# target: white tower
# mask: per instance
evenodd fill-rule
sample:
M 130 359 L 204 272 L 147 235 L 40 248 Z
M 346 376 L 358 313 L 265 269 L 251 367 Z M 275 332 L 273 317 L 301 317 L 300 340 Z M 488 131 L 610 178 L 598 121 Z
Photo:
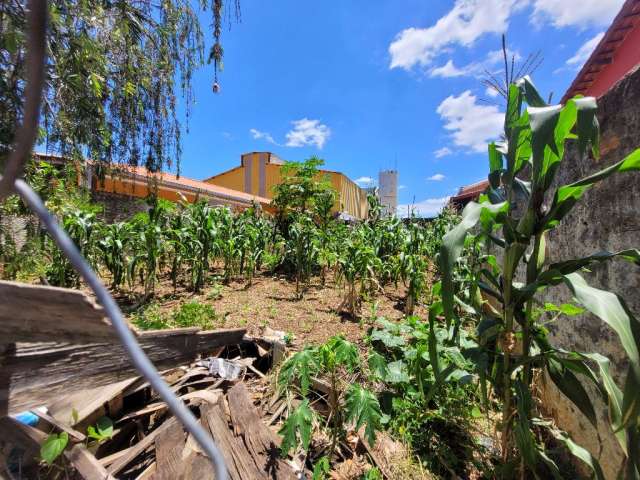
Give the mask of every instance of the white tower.
M 397 196 L 398 188 L 398 170 L 383 170 L 379 172 L 379 197 L 383 210 L 383 214 L 392 216 L 396 215 L 398 202 Z

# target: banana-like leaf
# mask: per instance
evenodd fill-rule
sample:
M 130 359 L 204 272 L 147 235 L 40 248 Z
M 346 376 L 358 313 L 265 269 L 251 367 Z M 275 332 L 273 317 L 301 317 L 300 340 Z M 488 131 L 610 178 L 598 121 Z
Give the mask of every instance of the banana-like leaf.
M 443 272 L 442 285 L 442 297 L 444 313 L 449 323 L 454 317 L 453 305 L 454 299 L 453 274 L 456 262 L 462 253 L 465 239 L 468 233 L 480 220 L 482 214 L 488 215 L 494 218 L 500 213 L 505 212 L 508 207 L 508 202 L 493 205 L 487 202 L 480 204 L 471 201 L 463 210 L 461 222 L 448 232 L 443 238 L 440 254 L 438 260 L 441 272 Z
M 571 184 L 560 187 L 555 193 L 553 202 L 548 214 L 541 220 L 541 228 L 545 229 L 549 229 L 557 225 L 560 221 L 573 207 L 587 190 L 591 186 L 617 172 L 636 171 L 640 171 L 640 149 L 637 149 L 619 162 L 596 173 Z
M 547 370 L 552 380 L 564 395 L 572 401 L 587 418 L 593 426 L 597 428 L 597 417 L 592 403 L 586 391 L 579 380 L 569 369 L 564 367 L 560 362 L 553 358 L 549 358 L 547 364 Z
M 589 286 L 578 273 L 572 273 L 565 276 L 565 282 L 579 302 L 588 310 L 609 325 L 618 335 L 629 360 L 629 370 L 625 384 L 621 412 L 621 419 L 619 429 L 635 423 L 640 412 L 640 322 L 632 316 L 620 298 L 613 293 Z

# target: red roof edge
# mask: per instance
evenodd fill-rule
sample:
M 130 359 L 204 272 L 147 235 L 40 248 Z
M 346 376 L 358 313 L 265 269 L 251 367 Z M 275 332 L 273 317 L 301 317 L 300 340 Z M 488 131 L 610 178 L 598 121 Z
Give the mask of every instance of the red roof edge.
M 605 34 L 579 72 L 562 98 L 560 103 L 564 103 L 569 99 L 582 92 L 585 88 L 579 88 L 580 84 L 585 83 L 587 75 L 596 75 L 600 70 L 594 72 L 590 72 L 592 68 L 602 64 L 610 59 L 619 45 L 623 42 L 630 28 L 625 27 L 624 22 L 629 21 L 633 22 L 635 17 L 640 18 L 640 0 L 626 0 L 619 12 L 607 30 Z

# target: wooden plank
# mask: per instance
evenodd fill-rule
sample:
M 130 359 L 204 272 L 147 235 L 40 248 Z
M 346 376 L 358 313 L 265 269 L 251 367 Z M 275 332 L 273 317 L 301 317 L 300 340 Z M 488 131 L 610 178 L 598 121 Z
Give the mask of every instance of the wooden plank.
M 65 396 L 54 401 L 49 407 L 50 414 L 59 421 L 64 422 L 69 422 L 77 429 L 82 430 L 86 430 L 87 426 L 96 422 L 98 418 L 105 415 L 115 419 L 119 412 L 112 406 L 120 406 L 121 402 L 113 402 L 114 399 L 122 396 L 124 391 L 131 385 L 137 381 L 137 377 L 133 377 L 122 381 L 100 387 L 79 391 Z M 74 410 L 77 416 L 74 420 Z
M 270 478 L 287 479 L 293 480 L 297 478 L 292 469 L 279 455 L 280 438 L 264 424 L 250 398 L 248 391 L 243 383 L 238 383 L 228 391 L 228 400 L 231 419 L 235 434 L 242 439 L 247 449 L 256 463 L 260 471 L 267 474 Z
M 37 409 L 31 411 L 41 419 L 51 426 L 59 430 L 67 433 L 69 437 L 72 442 L 83 442 L 86 440 L 86 436 L 80 432 L 68 426 L 64 423 L 54 418 L 46 413 L 42 412 Z
M 0 338 L 6 341 L 17 342 L 31 342 L 56 340 L 78 343 L 86 343 L 109 340 L 116 341 L 117 337 L 102 307 L 84 293 L 78 290 L 14 282 L 0 281 Z
M 202 418 L 207 424 L 212 436 L 215 440 L 217 446 L 220 450 L 225 461 L 230 480 L 235 480 L 254 479 L 258 480 L 268 478 L 266 474 L 258 469 L 255 463 L 241 439 L 233 435 L 227 423 L 226 416 L 221 398 L 219 402 L 213 405 L 208 404 L 201 406 Z M 192 461 L 193 457 L 191 456 L 187 459 Z
M 111 474 L 115 475 L 130 463 L 139 455 L 152 446 L 159 435 L 163 435 L 167 433 L 177 421 L 174 416 L 166 421 L 136 444 L 130 449 L 129 449 L 127 454 L 118 459 L 109 466 L 108 471 Z
M 8 411 L 16 412 L 42 405 L 48 405 L 55 399 L 78 391 L 110 384 L 126 379 L 137 374 L 124 349 L 119 343 L 97 343 L 82 345 L 52 343 L 17 343 L 15 349 L 6 349 L 0 361 L 2 368 L 0 398 L 8 397 Z M 138 339 L 144 351 L 158 369 L 165 369 L 193 361 L 198 354 L 209 352 L 217 347 L 241 343 L 246 329 L 203 331 L 191 329 L 176 330 L 145 332 Z
M 182 461 L 182 453 L 186 440 L 186 436 L 181 424 L 175 422 L 164 434 L 157 437 L 155 441 L 156 455 L 156 470 L 153 476 L 154 480 L 172 480 L 181 478 L 184 468 L 184 464 Z
M 65 450 L 64 455 L 74 467 L 81 478 L 85 480 L 115 480 L 99 462 L 93 454 L 87 450 L 85 446 L 81 444 L 76 444 L 71 450 Z

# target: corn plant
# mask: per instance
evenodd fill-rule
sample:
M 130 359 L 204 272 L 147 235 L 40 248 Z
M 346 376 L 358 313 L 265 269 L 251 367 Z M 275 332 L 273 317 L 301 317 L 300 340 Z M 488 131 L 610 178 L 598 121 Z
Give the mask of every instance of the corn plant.
M 496 346 L 494 352 L 487 348 L 472 352 L 482 377 L 488 379 L 502 400 L 501 440 L 504 474 L 537 472 L 542 464 L 556 476 L 560 475 L 558 468 L 535 439 L 534 431 L 550 426 L 538 417 L 532 397 L 534 371 L 544 371 L 559 389 L 593 425 L 597 424 L 596 410 L 577 375 L 595 386 L 595 390 L 608 405 L 610 421 L 627 459 L 623 477 L 638 479 L 640 462 L 640 324 L 616 294 L 589 286 L 579 271 L 594 263 L 620 259 L 640 264 L 640 251 L 631 249 L 618 252 L 598 252 L 584 258 L 567 260 L 549 265 L 545 264 L 545 240 L 549 232 L 557 227 L 590 187 L 616 173 L 640 170 L 640 150 L 636 150 L 618 162 L 592 175 L 567 185 L 554 186 L 554 179 L 564 157 L 566 141 L 571 140 L 576 144 L 578 154 L 583 156 L 590 145 L 590 153 L 597 158 L 599 154 L 599 133 L 595 98 L 573 98 L 564 105 L 547 105 L 527 76 L 509 85 L 504 127 L 504 141 L 489 144 L 489 192 L 477 203 L 471 202 L 463 211 L 461 223 L 444 236 L 439 262 L 443 277 L 442 291 L 444 312 L 449 322 L 459 322 L 455 306 L 454 271 L 469 231 L 476 226 L 480 237 L 500 251 L 494 267 L 481 270 L 483 294 L 495 308 L 482 310 L 483 343 Z M 617 386 L 609 372 L 609 360 L 597 353 L 567 351 L 552 345 L 534 309 L 543 290 L 562 283 L 568 287 L 577 302 L 612 328 L 618 335 L 628 358 L 627 374 L 622 389 Z M 594 457 L 564 434 L 550 428 L 551 435 L 567 446 L 570 452 L 591 467 L 598 478 L 603 478 L 602 470 Z M 524 273 L 518 277 L 519 266 Z M 598 373 L 591 369 L 596 364 Z
M 103 264 L 110 273 L 112 278 L 111 287 L 115 289 L 120 287 L 125 282 L 127 269 L 128 260 L 127 251 L 132 232 L 130 224 L 123 222 L 106 225 L 101 229 L 101 238 L 98 242 L 98 247 L 101 253 L 101 259 Z
M 363 237 L 358 232 L 354 232 L 346 241 L 338 260 L 339 268 L 339 280 L 343 280 L 346 285 L 345 295 L 341 304 L 338 308 L 339 310 L 346 309 L 352 318 L 356 318 L 359 314 L 361 303 L 364 295 L 369 289 L 369 283 L 375 281 L 375 271 L 379 268 L 380 260 L 376 255 L 374 249 L 364 241 Z
M 290 224 L 288 232 L 288 238 L 286 242 L 285 258 L 293 268 L 295 273 L 296 287 L 296 296 L 302 299 L 303 288 L 309 280 L 317 263 L 316 263 L 318 251 L 317 245 L 318 233 L 317 228 L 312 220 L 306 214 L 296 215 L 296 219 Z
M 278 387 L 286 392 L 293 390 L 298 391 L 305 399 L 289 416 L 279 432 L 283 438 L 281 449 L 284 455 L 300 446 L 306 451 L 309 446 L 315 416 L 312 412 L 308 398 L 314 377 L 319 377 L 328 381 L 330 388 L 328 402 L 330 411 L 328 423 L 331 441 L 328 457 L 331 457 L 340 438 L 344 437 L 347 425 L 353 425 L 357 430 L 364 426 L 365 436 L 371 445 L 374 445 L 376 432 L 381 429 L 382 414 L 378 400 L 372 392 L 354 382 L 346 381 L 343 375 L 352 375 L 361 369 L 361 363 L 356 346 L 346 340 L 341 336 L 334 336 L 321 346 L 308 347 L 294 354 L 284 362 L 278 376 Z
M 81 253 L 93 268 L 97 265 L 96 252 L 96 239 L 94 232 L 99 223 L 96 217 L 96 212 L 92 209 L 68 208 L 63 211 L 62 220 L 62 224 L 64 228 Z M 52 241 L 49 242 L 52 252 L 51 259 L 51 263 L 47 271 L 48 280 L 51 284 L 66 287 L 79 287 L 79 276 L 67 258 Z

